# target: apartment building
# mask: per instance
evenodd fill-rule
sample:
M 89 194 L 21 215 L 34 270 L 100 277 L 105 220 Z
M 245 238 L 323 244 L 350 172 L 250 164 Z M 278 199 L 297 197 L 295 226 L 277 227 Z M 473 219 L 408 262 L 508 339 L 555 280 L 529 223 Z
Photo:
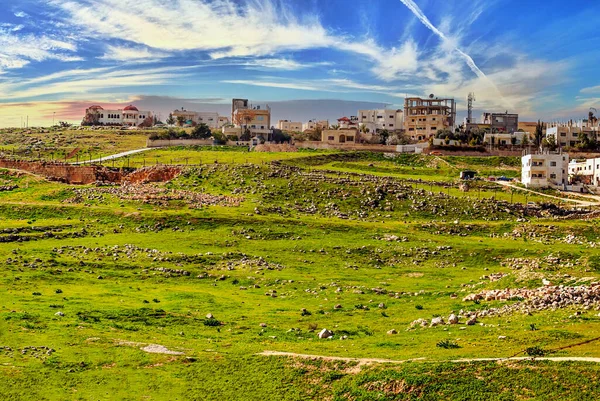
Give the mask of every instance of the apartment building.
M 557 145 L 561 147 L 576 147 L 580 142 L 579 134 L 583 132 L 587 134 L 590 139 L 593 138 L 599 139 L 598 136 L 599 131 L 598 127 L 592 126 L 582 122 L 577 123 L 573 122 L 567 123 L 550 123 L 546 129 L 546 138 L 553 136 L 556 140 Z
M 137 107 L 130 105 L 122 109 L 105 109 L 97 104 L 86 109 L 83 124 L 96 125 L 121 126 L 137 126 L 143 123 L 148 119 L 152 118 L 152 113 L 149 111 L 140 111 Z
M 358 121 L 361 128 L 363 127 L 368 131 L 366 132 L 376 133 L 383 130 L 392 131 L 403 129 L 404 118 L 404 114 L 402 110 L 384 109 L 378 110 L 358 110 Z
M 522 157 L 522 169 L 521 182 L 528 188 L 545 188 L 549 187 L 561 189 L 565 189 L 568 182 L 569 159 L 569 155 L 561 152 L 541 152 L 533 154 L 527 154 Z
M 569 183 L 579 183 L 596 186 L 596 187 L 600 186 L 600 158 L 592 158 L 594 159 L 576 160 L 572 160 L 568 166 L 568 171 Z
M 239 108 L 234 110 L 232 121 L 235 127 L 249 130 L 252 135 L 260 135 L 267 136 L 271 131 L 271 110 L 268 105 L 264 106 L 257 105 L 250 108 Z
M 294 122 L 287 120 L 279 120 L 277 126 L 279 130 L 290 132 L 301 132 L 303 124 L 300 122 Z
M 430 94 L 429 98 L 410 97 L 405 99 L 404 108 L 404 128 L 407 134 L 411 139 L 419 141 L 425 140 L 435 135 L 438 130 L 449 129 L 453 129 L 455 124 L 456 116 L 456 105 L 454 99 L 439 99 Z
M 508 112 L 502 113 L 491 113 L 483 112 L 481 119 L 481 123 L 489 126 L 492 132 L 508 133 L 509 134 L 518 131 L 519 126 L 518 119 L 518 114 L 509 114 Z
M 329 127 L 329 121 L 327 120 L 310 120 L 306 123 L 302 124 L 302 131 L 306 131 L 308 130 L 312 131 L 317 129 L 318 127 L 322 130 L 328 129 Z
M 519 131 L 512 133 L 495 132 L 497 133 L 486 133 L 484 136 L 484 143 L 494 146 L 522 145 L 526 136 L 529 144 L 531 143 L 530 138 L 528 133 L 524 132 L 517 132 Z
M 173 117 L 177 120 L 181 119 L 187 125 L 205 124 L 212 129 L 220 128 L 228 123 L 227 117 L 220 117 L 217 112 L 203 112 L 189 111 L 182 108 L 181 110 L 176 110 L 172 112 Z

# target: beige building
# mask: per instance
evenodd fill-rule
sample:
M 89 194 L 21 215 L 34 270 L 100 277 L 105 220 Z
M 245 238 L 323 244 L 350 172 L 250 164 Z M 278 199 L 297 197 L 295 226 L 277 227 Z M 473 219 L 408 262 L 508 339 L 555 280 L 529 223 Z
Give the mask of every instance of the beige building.
M 435 135 L 438 130 L 448 129 L 453 130 L 455 124 L 456 114 L 456 107 L 454 99 L 439 99 L 432 96 L 425 99 L 416 97 L 406 98 L 404 105 L 404 128 L 407 134 L 411 139 L 419 141 L 425 140 Z
M 223 117 L 225 123 L 222 123 L 222 119 L 217 112 L 203 112 L 189 111 L 182 108 L 181 110 L 177 110 L 173 111 L 172 115 L 178 122 L 180 118 L 184 121 L 183 125 L 189 125 L 204 124 L 213 129 L 220 128 L 224 125 L 228 123 L 227 117 Z
M 268 105 L 266 107 L 256 106 L 247 109 L 239 108 L 234 111 L 233 117 L 232 121 L 235 127 L 240 127 L 244 129 L 248 129 L 253 135 L 268 135 L 271 131 L 271 110 Z
M 324 130 L 329 128 L 329 121 L 327 120 L 319 120 L 321 121 L 314 120 L 310 120 L 306 123 L 302 124 L 302 131 L 312 130 L 311 131 L 318 129 L 317 128 Z
M 358 130 L 356 128 L 346 129 L 341 129 L 336 130 L 323 130 L 321 136 L 322 136 L 321 141 L 325 143 L 333 144 L 354 143 L 356 142 L 358 134 Z
M 371 133 L 376 133 L 383 130 L 392 131 L 403 129 L 404 119 L 404 114 L 402 110 L 384 109 L 378 110 L 358 110 L 358 122 L 361 128 L 363 127 Z
M 302 125 L 304 125 L 300 122 L 292 122 L 288 120 L 279 120 L 278 123 L 278 129 L 283 130 L 281 131 L 296 132 L 301 132 L 302 130 Z
M 546 138 L 553 136 L 556 140 L 557 145 L 561 147 L 574 147 L 580 143 L 579 134 L 583 132 L 587 134 L 590 139 L 594 138 L 598 139 L 598 127 L 589 126 L 586 124 L 569 122 L 565 124 L 550 124 L 546 129 Z

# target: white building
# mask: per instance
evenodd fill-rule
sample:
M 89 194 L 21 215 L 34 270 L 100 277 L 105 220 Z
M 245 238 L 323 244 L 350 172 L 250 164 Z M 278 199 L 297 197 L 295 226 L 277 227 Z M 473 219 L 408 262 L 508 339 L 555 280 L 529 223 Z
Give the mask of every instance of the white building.
M 484 136 L 484 143 L 495 145 L 521 145 L 523 142 L 523 138 L 526 137 L 530 144 L 531 142 L 528 133 L 516 131 L 512 133 L 486 133 Z
M 565 153 L 559 153 L 542 152 L 535 154 L 529 154 L 522 157 L 522 171 L 521 182 L 528 188 L 544 188 L 549 187 L 561 189 L 566 188 L 568 177 L 569 156 Z
M 100 106 L 96 105 L 86 109 L 85 116 L 83 122 L 84 124 L 118 126 L 137 126 L 145 122 L 145 120 L 152 117 L 152 113 L 149 111 L 139 111 L 137 107 L 130 105 L 122 109 L 105 109 Z
M 396 130 L 403 129 L 404 119 L 404 114 L 402 110 L 384 109 L 378 110 L 358 110 L 358 121 L 361 127 L 365 126 L 369 131 L 367 132 L 375 133 L 384 130 L 392 131 Z
M 210 129 L 220 128 L 228 123 L 227 117 L 220 117 L 217 112 L 203 112 L 189 111 L 182 108 L 181 110 L 176 110 L 172 113 L 174 118 L 177 120 L 180 118 L 185 122 L 183 124 L 191 125 L 198 124 L 203 124 L 207 125 Z
M 595 158 L 593 159 L 588 159 L 579 161 L 573 160 L 569 163 L 568 168 L 569 183 L 580 183 L 600 187 L 600 158 Z
M 287 120 L 279 120 L 278 123 L 278 129 L 283 131 L 294 132 L 300 132 L 304 130 L 302 130 L 303 124 L 300 122 L 294 122 Z

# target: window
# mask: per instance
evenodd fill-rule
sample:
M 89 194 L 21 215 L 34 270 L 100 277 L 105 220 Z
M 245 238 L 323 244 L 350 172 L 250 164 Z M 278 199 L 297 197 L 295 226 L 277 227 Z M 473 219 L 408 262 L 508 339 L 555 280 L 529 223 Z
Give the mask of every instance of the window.
M 349 141 L 354 141 L 354 137 L 352 136 L 347 136 L 346 140 Z
M 552 179 L 556 179 L 556 174 L 551 174 L 550 177 Z
M 257 116 L 256 119 L 258 121 L 264 121 L 264 116 Z
M 556 162 L 554 161 L 553 161 L 549 164 L 554 167 L 556 166 Z
M 433 116 L 432 121 L 436 121 L 436 118 L 434 117 Z
M 334 140 L 334 136 L 328 136 L 328 140 L 331 141 L 333 141 Z
M 562 132 L 564 133 L 560 133 L 561 138 L 562 137 L 566 137 L 566 133 Z
M 409 131 L 414 131 L 414 128 L 409 128 Z
M 395 117 L 392 115 L 391 115 L 388 117 L 392 119 Z
M 389 124 L 389 127 L 393 127 L 395 125 L 393 124 Z

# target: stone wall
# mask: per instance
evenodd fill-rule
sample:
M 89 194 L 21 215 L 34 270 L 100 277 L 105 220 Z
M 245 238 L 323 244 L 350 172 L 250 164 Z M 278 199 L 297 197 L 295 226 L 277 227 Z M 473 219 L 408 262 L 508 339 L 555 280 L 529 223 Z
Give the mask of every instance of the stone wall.
M 75 166 L 68 164 L 51 162 L 35 161 L 25 161 L 6 159 L 0 159 L 0 168 L 14 169 L 27 171 L 39 175 L 43 176 L 51 180 L 59 181 L 74 184 L 89 184 L 98 181 L 98 173 L 99 169 L 106 170 L 97 166 Z M 119 174 L 111 173 L 106 176 L 120 180 Z
M 360 151 L 385 152 L 395 153 L 397 149 L 396 145 L 363 144 L 355 143 L 348 143 L 336 144 L 326 143 L 318 141 L 308 141 L 300 142 L 298 141 L 293 144 L 298 148 L 304 148 L 325 150 L 332 149 Z
M 181 146 L 199 146 L 212 145 L 214 140 L 210 139 L 179 139 L 153 140 L 147 139 L 147 147 L 152 148 L 162 147 Z

